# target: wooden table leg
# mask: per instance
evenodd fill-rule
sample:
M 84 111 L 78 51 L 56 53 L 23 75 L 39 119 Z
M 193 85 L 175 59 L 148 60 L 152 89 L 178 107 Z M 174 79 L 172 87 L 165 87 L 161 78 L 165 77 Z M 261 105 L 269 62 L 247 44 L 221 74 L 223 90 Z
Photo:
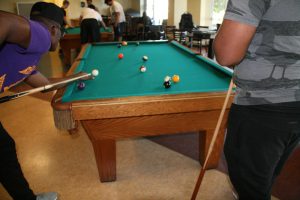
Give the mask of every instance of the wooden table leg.
M 116 179 L 116 141 L 112 139 L 102 139 L 100 140 L 92 141 L 95 153 L 98 170 L 101 182 L 108 182 L 115 181 Z
M 201 131 L 199 135 L 199 153 L 200 151 L 199 160 L 201 165 L 203 165 L 205 161 L 206 157 L 208 153 L 209 146 L 214 132 L 214 129 L 210 129 L 212 130 Z M 224 137 L 225 133 L 225 129 L 220 129 L 220 133 L 218 135 L 218 139 L 217 137 L 216 142 L 214 150 L 211 155 L 210 160 L 207 166 L 207 169 L 213 169 L 218 167 L 218 164 L 219 160 L 223 147 Z
M 209 40 L 208 53 L 208 57 L 212 59 L 214 59 L 213 43 L 213 41 L 215 39 L 210 38 Z
M 71 63 L 71 49 L 63 48 L 62 51 L 63 49 L 64 61 L 65 66 L 66 65 L 70 65 Z

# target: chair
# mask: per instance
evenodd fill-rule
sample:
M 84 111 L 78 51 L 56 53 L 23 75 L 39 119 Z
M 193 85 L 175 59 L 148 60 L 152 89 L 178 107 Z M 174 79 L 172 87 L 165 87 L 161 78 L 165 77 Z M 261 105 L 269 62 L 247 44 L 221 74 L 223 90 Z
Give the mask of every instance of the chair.
M 200 54 L 201 54 L 204 47 L 207 48 L 208 48 L 211 37 L 211 33 L 208 32 L 208 26 L 198 26 L 193 30 L 192 35 L 192 39 L 190 45 L 191 48 L 196 42 L 196 44 L 199 48 L 199 50 Z
M 165 33 L 162 25 L 150 25 L 149 28 L 149 32 L 146 33 L 146 38 L 152 40 L 158 40 L 165 39 Z
M 174 39 L 173 31 L 177 28 L 174 26 L 163 26 L 166 37 L 166 39 L 170 40 Z
M 185 13 L 181 15 L 181 19 L 179 25 L 179 27 L 181 30 L 191 32 L 193 30 L 194 26 L 193 19 L 192 20 L 192 15 L 189 13 Z
M 184 44 L 188 41 L 186 40 L 187 38 L 187 31 L 186 31 L 179 29 L 173 29 L 173 39 L 178 42 L 182 44 Z

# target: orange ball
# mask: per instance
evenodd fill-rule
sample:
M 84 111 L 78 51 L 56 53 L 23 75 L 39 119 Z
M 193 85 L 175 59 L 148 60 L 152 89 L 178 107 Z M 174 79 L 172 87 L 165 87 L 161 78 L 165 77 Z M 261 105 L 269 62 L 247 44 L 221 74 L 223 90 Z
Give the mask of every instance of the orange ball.
M 118 58 L 121 59 L 125 56 L 121 53 L 119 55 L 118 53 Z
M 174 83 L 176 83 L 180 81 L 180 79 L 179 75 L 173 75 L 172 79 Z
M 124 40 L 122 43 L 123 46 L 126 46 L 127 44 L 126 40 L 125 42 Z

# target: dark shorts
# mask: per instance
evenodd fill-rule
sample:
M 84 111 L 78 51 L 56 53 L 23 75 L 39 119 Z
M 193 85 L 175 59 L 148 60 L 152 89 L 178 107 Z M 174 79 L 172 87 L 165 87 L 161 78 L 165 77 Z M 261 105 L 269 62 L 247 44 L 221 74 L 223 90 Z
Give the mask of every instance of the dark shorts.
M 125 32 L 126 22 L 122 22 L 118 24 L 117 27 L 114 27 L 114 32 L 116 41 L 118 38 L 118 37 L 122 37 L 124 30 Z
M 81 39 L 81 43 L 84 44 L 88 42 L 99 42 L 100 35 L 99 24 L 97 20 L 95 19 L 85 19 L 81 22 L 80 29 Z

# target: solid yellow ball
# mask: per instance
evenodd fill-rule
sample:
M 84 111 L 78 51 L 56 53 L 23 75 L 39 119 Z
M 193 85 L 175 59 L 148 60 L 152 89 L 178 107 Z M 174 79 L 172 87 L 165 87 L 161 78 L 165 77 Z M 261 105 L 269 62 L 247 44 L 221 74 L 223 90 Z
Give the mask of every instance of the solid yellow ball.
M 180 79 L 179 75 L 173 75 L 172 79 L 174 83 L 176 83 L 180 81 Z

